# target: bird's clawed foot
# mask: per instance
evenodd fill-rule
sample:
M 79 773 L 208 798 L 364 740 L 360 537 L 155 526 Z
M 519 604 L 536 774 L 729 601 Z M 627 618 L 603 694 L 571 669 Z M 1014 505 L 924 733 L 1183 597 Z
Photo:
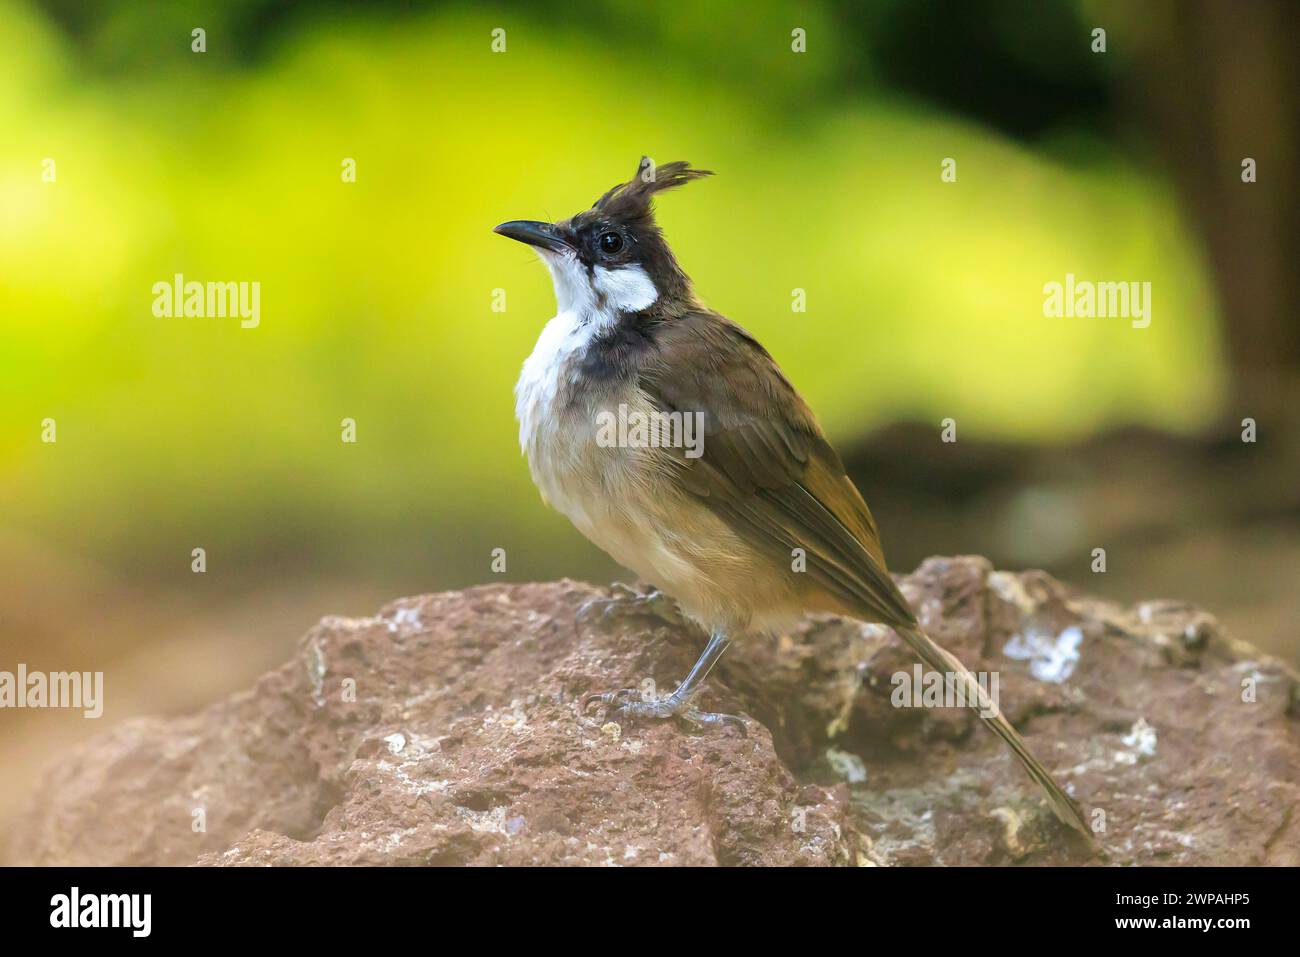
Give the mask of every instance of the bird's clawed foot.
M 646 699 L 635 689 L 621 689 L 613 692 L 601 693 L 590 693 L 584 696 L 581 703 L 582 713 L 586 714 L 593 703 L 601 703 L 606 709 L 608 719 L 616 721 L 647 718 L 659 719 L 676 718 L 697 728 L 731 726 L 736 728 L 742 737 L 748 736 L 744 720 L 735 715 L 701 711 L 693 707 L 690 697 L 677 691 L 664 697 Z
M 610 597 L 593 598 L 581 604 L 575 615 L 575 627 L 580 631 L 586 621 L 594 614 L 602 621 L 619 612 L 623 612 L 658 618 L 671 623 L 681 621 L 676 602 L 655 588 L 643 593 L 621 583 L 613 583 L 609 588 L 614 594 Z

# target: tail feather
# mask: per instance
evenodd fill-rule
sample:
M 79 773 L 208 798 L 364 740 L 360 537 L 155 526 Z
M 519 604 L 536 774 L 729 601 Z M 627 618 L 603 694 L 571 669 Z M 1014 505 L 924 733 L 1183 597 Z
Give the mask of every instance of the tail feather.
M 972 702 L 982 720 L 1009 746 L 1029 774 L 1044 792 L 1055 815 L 1064 823 L 1074 828 L 1091 840 L 1092 834 L 1077 803 L 1072 799 L 1032 754 L 1021 736 L 1004 716 L 968 669 L 953 655 L 938 645 L 918 628 L 898 626 L 894 628 L 926 665 L 937 671 L 949 673 L 962 682 L 967 702 Z

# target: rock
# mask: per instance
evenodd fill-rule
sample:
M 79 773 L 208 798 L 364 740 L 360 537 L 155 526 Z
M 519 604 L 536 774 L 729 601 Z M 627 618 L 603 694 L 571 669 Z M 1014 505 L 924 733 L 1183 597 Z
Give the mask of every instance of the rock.
M 982 558 L 935 559 L 899 581 L 930 633 L 977 671 L 996 672 L 1002 709 L 1098 824 L 1096 850 L 1069 835 L 1001 743 L 963 709 L 896 708 L 894 675 L 912 676 L 913 659 L 888 629 L 831 618 L 809 620 L 796 634 L 734 645 L 715 672 L 700 705 L 747 716 L 748 736 L 727 729 L 694 733 L 674 722 L 620 726 L 578 713 L 582 694 L 654 681 L 670 688 L 703 646 L 704 635 L 623 604 L 575 629 L 574 611 L 598 591 L 579 583 L 499 585 L 396 601 L 371 619 L 325 618 L 302 639 L 297 656 L 252 687 L 188 718 L 127 721 L 61 759 L 43 778 L 8 842 L 10 864 L 816 864 L 1300 864 L 1297 676 L 1283 665 L 1224 635 L 1211 615 L 1167 601 L 1126 609 L 1080 596 L 1040 572 L 995 573 Z

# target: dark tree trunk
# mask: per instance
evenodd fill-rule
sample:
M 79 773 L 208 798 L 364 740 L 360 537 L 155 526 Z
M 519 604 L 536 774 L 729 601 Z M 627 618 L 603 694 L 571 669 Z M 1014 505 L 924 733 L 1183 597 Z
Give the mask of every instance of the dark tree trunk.
M 1232 383 L 1227 416 L 1279 417 L 1293 422 L 1300 391 L 1300 188 L 1300 5 L 1280 0 L 1192 0 L 1185 2 L 1117 6 L 1114 12 L 1125 20 L 1141 15 L 1127 24 L 1137 36 L 1150 36 L 1150 48 L 1135 51 L 1136 76 L 1144 88 L 1139 100 L 1202 236 L 1220 297 Z M 1257 182 L 1242 182 L 1242 161 L 1249 156 L 1257 162 Z M 1110 31 L 1112 49 L 1124 40 Z

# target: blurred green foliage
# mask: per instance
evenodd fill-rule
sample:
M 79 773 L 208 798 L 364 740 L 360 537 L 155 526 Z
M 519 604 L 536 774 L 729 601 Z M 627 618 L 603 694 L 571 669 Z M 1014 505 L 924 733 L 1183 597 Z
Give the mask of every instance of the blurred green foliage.
M 579 19 L 456 7 L 409 18 L 335 10 L 300 18 L 262 49 L 210 22 L 207 55 L 188 50 L 207 5 L 166 4 L 96 14 L 76 42 L 29 4 L 0 6 L 0 316 L 0 523 L 65 550 L 136 570 L 172 564 L 196 542 L 227 554 L 357 567 L 394 555 L 454 568 L 482 541 L 536 556 L 512 567 L 554 577 L 565 567 L 537 556 L 563 525 L 539 505 L 517 447 L 511 386 L 554 302 L 547 275 L 533 255 L 489 232 L 502 219 L 565 217 L 632 173 L 641 154 L 713 168 L 720 175 L 662 200 L 660 221 L 703 298 L 759 335 L 843 444 L 896 417 L 956 418 L 963 433 L 1053 441 L 1124 421 L 1188 430 L 1210 415 L 1223 385 L 1214 302 L 1195 246 L 1167 183 L 1088 131 L 1054 130 L 1036 147 L 876 85 L 848 91 L 845 76 L 885 73 L 833 29 L 835 7 L 695 5 L 680 17 L 655 17 L 628 1 L 604 15 L 626 28 L 598 33 Z M 1149 330 L 1132 330 L 1125 320 L 1044 319 L 1042 285 L 1071 273 L 1086 279 L 1151 281 L 1155 316 Z M 155 319 L 150 287 L 180 271 L 187 279 L 261 282 L 262 325 L 246 331 L 231 319 Z M 791 23 L 808 29 L 808 54 L 790 53 Z M 941 158 L 957 158 L 958 183 L 940 183 Z M 357 419 L 358 444 L 340 443 L 341 418 Z M 43 418 L 58 420 L 58 444 L 40 443 Z M 490 52 L 492 28 L 507 28 L 508 53 Z M 342 158 L 357 159 L 358 182 L 341 182 Z M 57 160 L 57 183 L 41 182 L 42 158 Z M 793 288 L 806 289 L 807 313 L 790 311 Z M 507 290 L 507 312 L 490 311 L 495 288 Z M 232 4 L 228 18 L 264 7 Z

